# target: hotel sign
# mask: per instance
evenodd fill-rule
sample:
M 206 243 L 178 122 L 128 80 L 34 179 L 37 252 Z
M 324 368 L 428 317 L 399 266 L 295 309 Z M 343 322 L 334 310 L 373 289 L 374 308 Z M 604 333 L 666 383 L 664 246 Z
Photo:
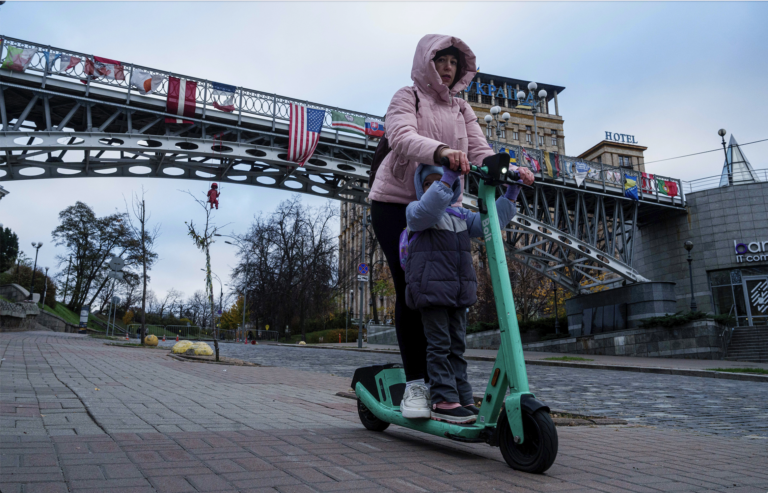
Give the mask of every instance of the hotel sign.
M 605 131 L 605 140 L 633 144 L 637 144 L 634 136 L 625 134 L 617 133 L 613 133 L 609 131 Z
M 734 240 L 734 246 L 737 262 L 737 263 L 748 262 L 753 262 L 768 261 L 768 241 L 744 243 L 740 243 Z

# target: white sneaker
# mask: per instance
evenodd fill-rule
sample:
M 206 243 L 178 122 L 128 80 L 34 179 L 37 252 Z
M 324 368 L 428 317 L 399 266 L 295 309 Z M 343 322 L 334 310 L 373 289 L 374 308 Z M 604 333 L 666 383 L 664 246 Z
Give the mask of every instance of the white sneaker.
M 428 387 L 424 384 L 413 384 L 406 389 L 400 405 L 400 409 L 403 417 L 411 419 L 416 418 L 424 418 L 428 419 L 432 416 L 429 404 L 428 391 Z

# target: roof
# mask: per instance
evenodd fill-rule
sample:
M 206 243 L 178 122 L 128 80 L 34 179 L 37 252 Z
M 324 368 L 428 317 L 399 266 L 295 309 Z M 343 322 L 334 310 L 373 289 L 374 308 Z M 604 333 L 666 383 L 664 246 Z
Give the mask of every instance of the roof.
M 634 144 L 630 144 L 619 142 L 603 140 L 597 144 L 585 151 L 578 155 L 579 158 L 584 158 L 588 155 L 592 153 L 600 148 L 609 146 L 643 151 L 647 150 L 647 147 Z
M 513 86 L 519 85 L 521 90 L 528 92 L 527 86 L 532 81 L 528 80 L 524 80 L 478 72 L 476 79 L 479 78 L 484 83 L 489 83 L 492 79 L 495 85 L 500 85 L 500 83 L 506 83 Z M 536 81 L 538 88 L 537 90 L 544 89 L 547 91 L 547 99 L 548 101 L 553 99 L 555 90 L 560 95 L 565 89 L 565 87 L 540 82 Z

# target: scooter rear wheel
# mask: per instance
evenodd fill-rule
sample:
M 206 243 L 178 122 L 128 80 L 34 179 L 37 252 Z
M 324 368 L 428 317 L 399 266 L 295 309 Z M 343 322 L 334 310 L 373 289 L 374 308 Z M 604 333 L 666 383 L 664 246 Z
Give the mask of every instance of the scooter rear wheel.
M 357 402 L 359 418 L 366 429 L 373 431 L 381 432 L 388 428 L 390 424 L 377 418 L 362 402 L 359 398 Z
M 531 414 L 523 409 L 523 423 L 524 441 L 521 445 L 515 443 L 506 415 L 503 411 L 498 423 L 499 429 L 499 444 L 502 455 L 509 466 L 514 469 L 520 471 L 539 474 L 545 472 L 554 463 L 558 449 L 558 439 L 555 426 L 548 412 L 544 409 L 540 409 Z

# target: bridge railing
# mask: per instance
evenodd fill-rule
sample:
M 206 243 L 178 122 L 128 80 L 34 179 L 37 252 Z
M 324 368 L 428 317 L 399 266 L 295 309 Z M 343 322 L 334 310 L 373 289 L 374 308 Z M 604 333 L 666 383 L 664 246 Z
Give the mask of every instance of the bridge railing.
M 128 98 L 131 93 L 138 93 L 135 87 L 131 86 L 130 81 L 133 70 L 138 69 L 153 75 L 162 75 L 164 80 L 161 86 L 152 94 L 141 96 L 166 100 L 168 92 L 168 77 L 172 76 L 196 82 L 196 103 L 204 115 L 210 111 L 220 112 L 212 106 L 216 99 L 213 94 L 213 81 L 120 61 L 124 69 L 124 80 L 119 80 L 90 76 L 85 73 L 85 60 L 93 60 L 94 55 L 50 46 L 10 37 L 0 35 L 0 60 L 5 60 L 9 46 L 37 49 L 26 71 L 42 73 L 46 78 L 77 80 L 85 82 L 87 86 L 106 86 L 124 91 Z M 336 131 L 331 125 L 332 119 L 331 111 L 337 111 L 350 116 L 383 120 L 380 116 L 372 115 L 272 94 L 242 87 L 236 87 L 234 102 L 235 109 L 231 114 L 240 116 L 247 115 L 262 117 L 276 121 L 288 122 L 291 103 L 300 103 L 309 107 L 326 110 L 324 127 Z M 61 55 L 77 57 L 81 60 L 69 71 L 63 72 Z M 365 137 L 349 133 L 343 135 L 365 141 Z
M 768 168 L 748 171 L 736 172 L 732 173 L 730 179 L 720 174 L 690 181 L 684 181 L 683 185 L 685 193 L 692 193 L 726 186 L 739 185 L 760 182 L 768 182 Z

